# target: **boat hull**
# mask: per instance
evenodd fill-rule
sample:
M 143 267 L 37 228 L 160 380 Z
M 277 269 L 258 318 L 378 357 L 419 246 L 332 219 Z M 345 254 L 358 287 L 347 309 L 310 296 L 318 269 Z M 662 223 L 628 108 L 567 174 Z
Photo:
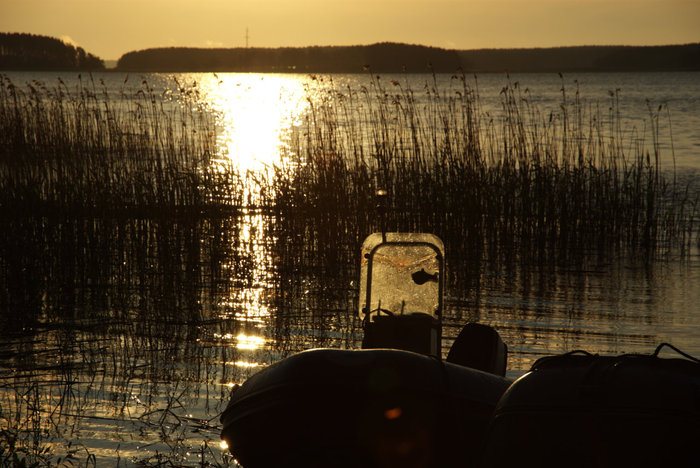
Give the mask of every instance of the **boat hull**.
M 543 466 L 592 467 L 649 466 L 700 466 L 700 364 L 684 359 L 664 359 L 654 356 L 629 355 L 621 356 L 605 356 L 572 353 L 538 360 L 531 371 L 516 381 L 503 396 L 495 411 L 482 463 L 482 467 Z
M 508 379 L 411 352 L 387 349 L 355 350 L 322 349 L 302 352 L 279 362 L 254 375 L 233 392 L 231 400 L 221 419 L 223 425 L 222 438 L 227 442 L 232 453 L 245 468 L 281 466 L 445 467 L 468 466 L 478 458 L 493 411 L 499 399 L 511 383 Z

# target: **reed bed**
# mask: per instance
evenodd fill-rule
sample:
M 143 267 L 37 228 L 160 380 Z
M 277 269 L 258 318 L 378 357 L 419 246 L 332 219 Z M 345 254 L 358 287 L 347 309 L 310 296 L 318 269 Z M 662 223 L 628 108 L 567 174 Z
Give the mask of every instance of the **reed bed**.
M 33 215 L 62 213 L 69 209 L 73 216 L 112 216 L 125 211 L 128 216 L 195 214 L 208 210 L 238 208 L 243 204 L 239 198 L 242 182 L 235 172 L 215 169 L 211 163 L 215 150 L 214 124 L 210 114 L 197 109 L 196 88 L 177 85 L 178 95 L 157 95 L 145 80 L 136 88 L 122 88 L 119 96 L 110 96 L 103 85 L 96 84 L 91 77 L 70 90 L 60 78 L 58 85 L 50 88 L 40 82 L 26 83 L 26 87 L 17 86 L 6 77 L 0 77 L 0 188 L 2 195 L 0 206 L 5 212 L 13 209 Z
M 19 308 L 31 322 L 47 304 L 51 308 L 75 310 L 76 303 L 111 310 L 109 290 L 137 290 L 122 310 L 146 310 L 148 297 L 160 303 L 159 310 L 196 311 L 203 278 L 215 281 L 222 266 L 202 261 L 202 256 L 229 257 L 237 242 L 215 242 L 222 236 L 237 235 L 229 219 L 241 216 L 247 181 L 240 174 L 212 162 L 215 149 L 214 125 L 210 113 L 200 109 L 195 87 L 177 84 L 175 95 L 157 95 L 145 80 L 135 89 L 123 87 L 118 96 L 109 96 L 104 85 L 89 78 L 70 90 L 60 78 L 55 88 L 36 81 L 19 88 L 6 77 L 0 77 L 0 213 L 5 221 L 0 248 L 3 285 L 0 289 L 0 303 L 4 310 Z
M 496 116 L 483 111 L 476 77 L 453 76 L 449 89 L 439 89 L 435 77 L 418 91 L 399 81 L 384 82 L 378 75 L 359 89 L 322 85 L 312 94 L 322 96 L 310 103 L 310 112 L 295 138 L 290 151 L 296 162 L 292 167 L 280 167 L 275 182 L 279 237 L 289 240 L 280 243 L 286 250 L 295 244 L 291 237 L 302 231 L 308 232 L 307 242 L 316 249 L 306 254 L 281 254 L 280 258 L 294 258 L 293 263 L 307 264 L 298 255 L 312 256 L 329 268 L 333 257 L 351 258 L 365 234 L 380 229 L 435 232 L 445 240 L 455 272 L 478 272 L 485 262 L 492 264 L 577 264 L 589 259 L 629 256 L 649 261 L 664 253 L 689 252 L 697 243 L 697 190 L 676 184 L 675 174 L 662 171 L 658 120 L 663 109 L 650 109 L 648 129 L 635 133 L 624 129 L 619 115 L 619 92 L 610 92 L 610 102 L 593 105 L 583 100 L 577 88 L 572 92 L 563 86 L 559 109 L 542 111 L 518 82 L 509 82 L 501 91 L 501 110 Z M 385 216 L 378 215 L 375 193 L 380 189 L 389 193 Z M 473 275 L 460 275 L 451 277 L 455 284 Z M 337 251 L 344 246 L 353 246 L 344 252 Z
M 238 286 L 249 281 L 252 254 L 239 237 L 247 190 L 245 176 L 213 163 L 215 137 L 210 114 L 197 106 L 196 87 L 177 86 L 174 95 L 156 94 L 146 81 L 115 96 L 90 78 L 69 89 L 60 79 L 54 88 L 35 81 L 21 88 L 2 76 L 0 87 L 0 234 L 0 354 L 3 358 L 0 375 L 0 464 L 12 466 L 95 466 L 99 455 L 68 442 L 87 424 L 96 421 L 138 432 L 167 452 L 140 461 L 123 460 L 148 467 L 184 462 L 194 440 L 201 439 L 201 466 L 228 466 L 233 464 L 208 446 L 206 440 L 219 440 L 215 422 L 189 418 L 204 382 L 217 378 L 231 380 L 231 370 L 222 364 L 231 360 L 231 351 L 213 344 L 211 329 L 236 336 L 237 322 L 222 319 L 229 306 L 222 299 L 234 300 Z M 223 402 L 223 392 L 212 396 Z M 134 395 L 148 396 L 136 402 Z

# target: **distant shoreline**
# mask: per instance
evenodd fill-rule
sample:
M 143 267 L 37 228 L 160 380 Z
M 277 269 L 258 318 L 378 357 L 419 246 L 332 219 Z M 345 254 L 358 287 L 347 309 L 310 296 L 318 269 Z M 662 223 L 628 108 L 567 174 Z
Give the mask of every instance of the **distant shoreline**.
M 578 46 L 547 48 L 455 50 L 415 45 L 391 43 L 380 43 L 364 46 L 342 46 L 289 48 L 239 48 L 217 49 L 183 48 L 159 48 L 130 52 L 119 58 L 115 71 L 140 72 L 242 72 L 307 73 L 354 73 L 368 71 L 380 73 L 420 72 L 452 73 L 459 71 L 466 73 L 510 72 L 575 72 L 700 71 L 700 43 L 662 46 Z
M 386 42 L 367 45 L 260 48 L 196 48 L 186 47 L 152 48 L 129 52 L 116 60 L 106 61 L 111 66 L 106 69 L 104 60 L 66 44 L 55 38 L 17 33 L 0 33 L 0 71 L 71 71 L 167 73 L 194 72 L 305 73 L 425 73 L 531 73 L 688 71 L 700 71 L 700 43 L 654 46 L 572 46 L 540 48 L 482 49 L 464 50 L 448 49 L 412 44 Z

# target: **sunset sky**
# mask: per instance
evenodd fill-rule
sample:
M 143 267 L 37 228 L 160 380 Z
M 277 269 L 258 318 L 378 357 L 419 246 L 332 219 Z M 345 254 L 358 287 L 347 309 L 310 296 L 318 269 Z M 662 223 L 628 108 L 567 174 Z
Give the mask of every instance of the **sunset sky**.
M 0 32 L 22 32 L 59 37 L 107 60 L 114 59 L 129 51 L 153 47 L 187 46 L 194 47 L 245 47 L 248 28 L 250 47 L 368 44 L 385 41 L 401 42 L 457 49 L 542 47 L 576 45 L 655 45 L 700 42 L 700 0 L 0 0 Z

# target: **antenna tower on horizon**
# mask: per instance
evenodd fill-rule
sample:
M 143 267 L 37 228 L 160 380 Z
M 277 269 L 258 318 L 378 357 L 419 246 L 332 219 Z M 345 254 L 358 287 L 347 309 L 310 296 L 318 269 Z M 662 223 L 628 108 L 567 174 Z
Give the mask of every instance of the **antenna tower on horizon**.
M 248 28 L 246 28 L 246 32 L 245 39 L 246 48 L 249 48 L 249 39 Z

